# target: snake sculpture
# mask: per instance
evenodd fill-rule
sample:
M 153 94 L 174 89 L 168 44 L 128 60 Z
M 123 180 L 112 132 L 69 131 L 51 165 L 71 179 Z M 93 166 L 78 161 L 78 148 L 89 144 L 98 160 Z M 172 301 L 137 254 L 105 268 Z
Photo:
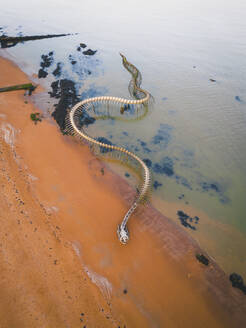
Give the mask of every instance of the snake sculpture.
M 105 143 L 95 139 L 87 134 L 79 123 L 81 115 L 86 112 L 88 112 L 88 108 L 94 104 L 104 103 L 121 104 L 120 114 L 123 114 L 126 109 L 131 105 L 147 105 L 150 100 L 151 95 L 140 87 L 142 80 L 140 72 L 134 65 L 127 61 L 126 57 L 121 54 L 123 66 L 129 71 L 132 76 L 129 86 L 130 95 L 136 99 L 126 99 L 109 96 L 105 96 L 88 98 L 81 101 L 74 105 L 68 114 L 67 119 L 67 131 L 77 136 L 84 141 L 86 141 L 93 149 L 97 148 L 104 149 L 108 152 L 122 154 L 126 157 L 128 157 L 135 161 L 142 170 L 142 178 L 139 192 L 135 200 L 125 215 L 122 223 L 118 225 L 117 234 L 119 239 L 122 244 L 126 244 L 129 240 L 129 232 L 127 226 L 127 222 L 140 203 L 142 203 L 146 200 L 150 187 L 151 179 L 149 170 L 146 164 L 135 154 L 121 147 L 114 145 Z

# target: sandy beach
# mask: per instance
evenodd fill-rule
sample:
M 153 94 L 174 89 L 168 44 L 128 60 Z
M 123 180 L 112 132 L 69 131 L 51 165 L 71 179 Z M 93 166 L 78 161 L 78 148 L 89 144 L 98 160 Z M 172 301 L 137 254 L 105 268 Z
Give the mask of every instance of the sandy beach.
M 166 327 L 170 328 L 187 327 L 244 327 L 246 308 L 245 295 L 240 291 L 232 287 L 228 278 L 213 260 L 206 266 L 196 260 L 195 254 L 203 252 L 197 243 L 181 228 L 149 205 L 139 210 L 128 223 L 132 238 L 126 247 L 118 242 L 116 229 L 134 198 L 134 191 L 128 184 L 109 169 L 106 164 L 92 155 L 87 147 L 68 136 L 63 136 L 56 125 L 47 118 L 35 125 L 30 118 L 30 113 L 41 111 L 33 105 L 22 90 L 0 94 L 0 252 L 1 256 L 0 285 L 1 289 L 0 304 L 0 327 Z M 0 58 L 0 87 L 24 83 L 28 83 L 29 79 L 20 69 L 8 60 Z M 34 92 L 42 92 L 39 86 Z

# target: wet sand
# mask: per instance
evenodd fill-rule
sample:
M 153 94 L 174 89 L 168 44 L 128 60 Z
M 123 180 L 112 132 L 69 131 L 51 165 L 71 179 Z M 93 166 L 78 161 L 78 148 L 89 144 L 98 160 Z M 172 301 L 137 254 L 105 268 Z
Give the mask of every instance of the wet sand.
M 242 327 L 246 318 L 245 295 L 239 290 L 232 288 L 228 278 L 211 258 L 208 268 L 197 261 L 194 254 L 202 252 L 197 243 L 177 225 L 149 205 L 139 210 L 129 222 L 131 237 L 129 244 L 124 246 L 119 243 L 116 234 L 116 229 L 134 197 L 134 192 L 130 186 L 90 153 L 87 147 L 77 142 L 71 137 L 61 135 L 57 127 L 48 120 L 44 120 L 36 125 L 30 120 L 30 113 L 38 111 L 29 101 L 28 96 L 24 97 L 22 90 L 0 94 L 0 219 L 1 223 L 0 238 L 0 284 L 1 288 L 0 305 L 0 319 L 1 327 L 155 327 Z M 28 77 L 8 60 L 0 59 L 0 87 L 28 82 Z

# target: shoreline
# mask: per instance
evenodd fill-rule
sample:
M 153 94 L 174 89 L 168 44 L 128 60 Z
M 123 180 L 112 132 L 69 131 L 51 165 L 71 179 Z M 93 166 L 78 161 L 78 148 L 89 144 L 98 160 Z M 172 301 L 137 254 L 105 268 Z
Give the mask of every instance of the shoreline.
M 16 180 L 21 187 L 23 196 L 13 200 L 8 193 L 10 183 L 6 174 L 2 184 L 6 191 L 4 195 L 5 200 L 0 199 L 5 206 L 5 214 L 11 213 L 12 209 L 20 210 L 20 206 L 26 207 L 23 215 L 33 211 L 37 213 L 31 224 L 27 224 L 23 217 L 23 234 L 35 222 L 38 227 L 46 222 L 44 231 L 52 236 L 50 240 L 58 244 L 55 255 L 59 254 L 61 271 L 72 277 L 70 284 L 74 290 L 75 300 L 77 285 L 86 290 L 86 297 L 80 296 L 79 303 L 86 299 L 91 303 L 87 311 L 93 313 L 87 323 L 93 326 L 114 327 L 120 326 L 133 327 L 148 327 L 162 324 L 171 327 L 190 327 L 191 320 L 196 327 L 204 327 L 203 322 L 212 327 L 240 327 L 245 319 L 245 295 L 239 290 L 232 288 L 228 278 L 215 262 L 211 259 L 207 268 L 195 259 L 195 253 L 203 253 L 195 240 L 169 219 L 149 205 L 139 211 L 129 222 L 131 237 L 129 245 L 125 246 L 120 245 L 116 235 L 116 229 L 134 196 L 133 189 L 122 179 L 110 170 L 90 153 L 86 146 L 76 143 L 72 138 L 60 135 L 57 128 L 46 120 L 34 125 L 29 116 L 32 111 L 37 111 L 31 103 L 25 104 L 24 100 L 28 101 L 28 97 L 24 98 L 21 90 L 0 95 L 0 109 L 1 147 L 6 158 L 4 172 L 9 171 L 10 178 Z M 0 66 L 3 73 L 0 78 L 2 86 L 25 82 L 29 79 L 12 63 L 0 57 Z M 63 309 L 65 305 L 60 298 L 58 289 L 55 301 L 50 300 L 44 287 L 42 297 L 31 286 L 27 279 L 25 285 L 37 298 L 39 302 Z M 56 321 L 55 313 L 51 313 L 46 324 L 59 327 L 64 326 L 64 321 Z M 46 265 L 47 255 L 39 254 L 37 240 L 34 248 L 37 260 Z M 63 264 L 65 256 L 74 258 L 75 268 Z M 6 227 L 18 237 L 21 225 L 17 222 L 15 227 Z M 45 277 L 50 284 L 55 283 L 54 269 L 48 268 L 51 277 Z M 17 302 L 20 309 L 26 304 L 21 296 L 16 294 Z M 17 285 L 24 282 L 9 272 L 13 284 L 17 278 Z M 72 313 L 78 308 L 78 303 L 67 305 Z M 5 251 L 11 253 L 15 245 L 13 240 Z M 30 260 L 30 272 L 36 271 L 36 265 Z M 21 240 L 20 249 L 28 246 L 30 253 L 32 243 L 25 245 Z M 76 323 L 70 322 L 75 327 L 81 326 L 79 314 Z M 17 316 L 9 319 L 5 313 L 6 326 Z M 65 288 L 65 283 L 60 280 L 60 291 Z M 82 287 L 79 277 L 87 280 Z M 107 308 L 107 315 L 97 308 Z M 32 232 L 29 240 L 35 240 Z M 6 304 L 6 298 L 0 302 Z M 104 176 L 100 171 L 104 168 Z M 27 322 L 24 317 L 22 324 Z M 43 232 L 39 232 L 40 239 Z

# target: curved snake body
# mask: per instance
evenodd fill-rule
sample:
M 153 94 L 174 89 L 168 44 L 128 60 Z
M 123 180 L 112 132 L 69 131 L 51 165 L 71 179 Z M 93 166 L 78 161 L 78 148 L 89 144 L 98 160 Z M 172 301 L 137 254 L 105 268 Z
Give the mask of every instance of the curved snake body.
M 141 167 L 143 171 L 143 181 L 138 196 L 124 217 L 122 223 L 118 226 L 117 233 L 119 239 L 122 244 L 126 244 L 129 239 L 129 233 L 127 227 L 127 223 L 130 217 L 137 207 L 139 203 L 143 202 L 146 198 L 150 187 L 151 178 L 150 177 L 150 172 L 146 164 L 135 154 L 119 146 L 106 144 L 95 139 L 90 136 L 84 131 L 83 127 L 79 127 L 76 123 L 76 118 L 80 117 L 83 111 L 85 111 L 89 104 L 96 103 L 116 103 L 126 105 L 134 104 L 132 105 L 147 104 L 150 99 L 150 94 L 146 91 L 140 88 L 141 80 L 141 75 L 136 67 L 127 61 L 126 57 L 121 54 L 123 65 L 132 75 L 132 79 L 129 85 L 129 90 L 132 96 L 136 98 L 143 96 L 141 99 L 125 99 L 116 97 L 108 96 L 95 97 L 86 99 L 76 104 L 71 110 L 68 115 L 67 125 L 68 131 L 75 133 L 83 140 L 89 143 L 92 147 L 97 146 L 105 148 L 111 151 L 116 151 L 125 154 L 136 161 Z

